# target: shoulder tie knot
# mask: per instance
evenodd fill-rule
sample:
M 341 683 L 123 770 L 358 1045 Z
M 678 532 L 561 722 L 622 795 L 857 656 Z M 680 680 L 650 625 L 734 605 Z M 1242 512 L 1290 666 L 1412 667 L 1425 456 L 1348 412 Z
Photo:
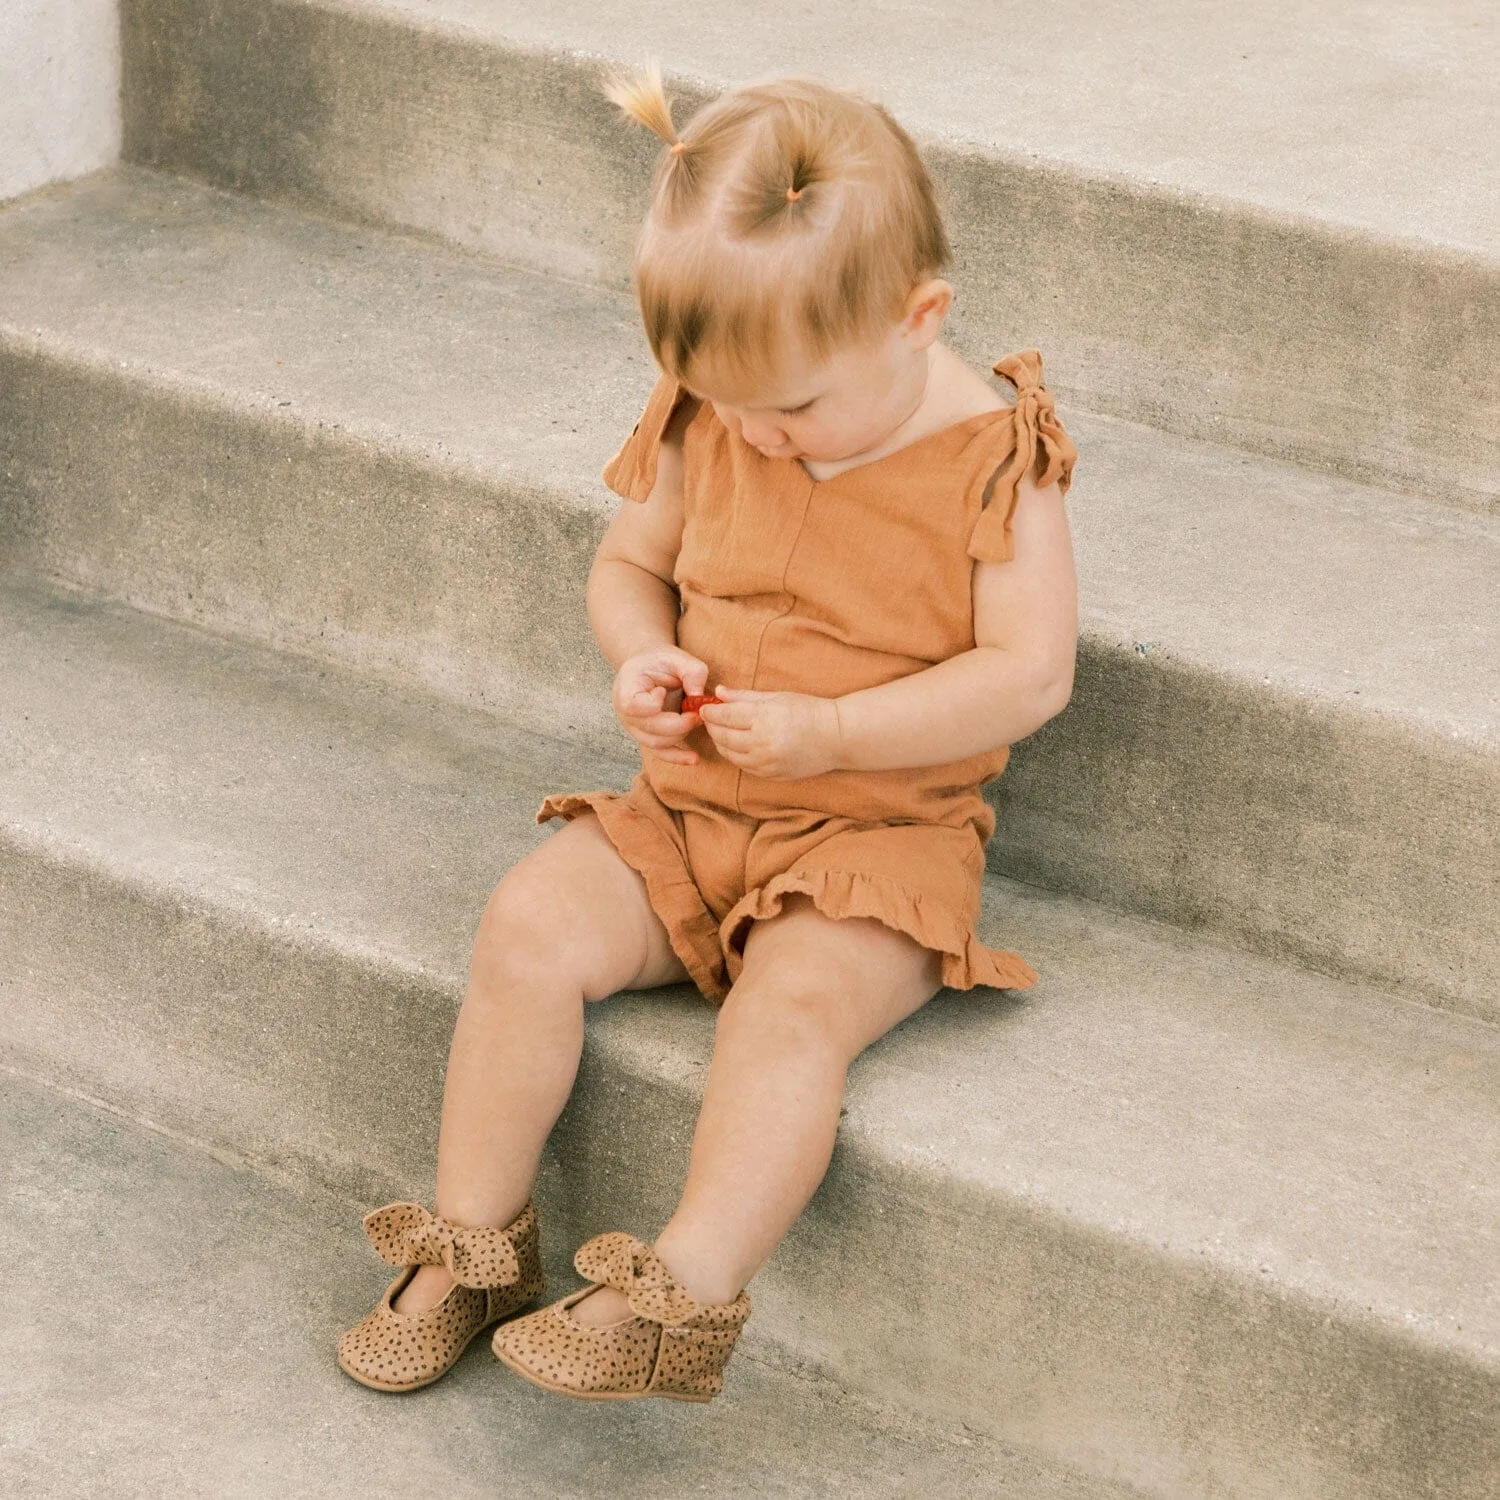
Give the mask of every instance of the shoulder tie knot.
M 1032 349 L 1008 356 L 993 366 L 994 373 L 1007 380 L 1017 392 L 1014 410 L 1015 453 L 1006 475 L 1014 482 L 1029 474 L 1039 489 L 1058 481 L 1066 488 L 1077 453 L 1057 419 L 1053 394 L 1042 384 L 1042 363 L 1039 351 Z
M 458 1283 L 471 1288 L 502 1287 L 516 1283 L 521 1273 L 510 1229 L 456 1225 L 414 1203 L 392 1203 L 365 1216 L 362 1227 L 376 1252 L 389 1264 L 400 1267 L 442 1263 Z

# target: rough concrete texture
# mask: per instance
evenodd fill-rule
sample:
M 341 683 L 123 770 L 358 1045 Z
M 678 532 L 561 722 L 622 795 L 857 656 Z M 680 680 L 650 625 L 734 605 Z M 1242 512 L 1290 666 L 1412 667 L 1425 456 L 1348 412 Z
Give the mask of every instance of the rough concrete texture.
M 119 11 L 115 0 L 7 0 L 0 12 L 0 201 L 46 184 L 94 172 L 119 160 L 121 140 Z
M 1346 986 L 1020 886 L 991 881 L 984 933 L 1032 955 L 1044 978 L 1026 997 L 943 996 L 858 1063 L 832 1176 L 756 1286 L 755 1346 L 813 1365 L 848 1388 L 1165 1495 L 1487 1500 L 1500 1467 L 1500 1302 L 1494 1277 L 1500 1189 L 1487 1169 L 1500 1145 L 1500 1032 L 1485 1024 Z M 5 590 L 0 803 L 0 1034 L 8 1061 L 296 1177 L 326 1179 L 364 1203 L 427 1187 L 442 1062 L 472 924 L 494 876 L 537 836 L 526 815 L 545 788 L 599 782 L 609 768 L 471 713 L 124 612 L 13 588 Z M 581 1085 L 557 1134 L 541 1192 L 549 1230 L 564 1246 L 607 1226 L 653 1232 L 678 1188 L 713 1023 L 703 1003 L 674 990 L 595 1007 Z
M 0 1306 L 0 1486 L 8 1496 L 134 1497 L 380 1497 L 405 1494 L 550 1500 L 662 1500 L 697 1494 L 825 1499 L 958 1495 L 1013 1500 L 1125 1500 L 1125 1488 L 1086 1478 L 986 1439 L 857 1405 L 814 1376 L 780 1369 L 742 1352 L 730 1369 L 727 1397 L 705 1409 L 669 1402 L 582 1405 L 543 1394 L 502 1369 L 479 1340 L 451 1375 L 426 1391 L 397 1399 L 361 1389 L 337 1371 L 331 1354 L 339 1332 L 362 1314 L 385 1281 L 347 1202 L 314 1190 L 288 1191 L 238 1164 L 9 1074 L 0 1077 L 0 1244 L 14 1263 L 49 1267 L 42 1293 Z
M 623 129 L 596 89 L 602 57 L 634 62 L 652 50 L 679 71 L 684 115 L 714 87 L 763 70 L 808 69 L 875 89 L 923 136 L 945 199 L 956 250 L 957 337 L 976 360 L 1016 345 L 1041 344 L 1055 357 L 1059 389 L 1093 409 L 1488 510 L 1500 503 L 1500 220 L 1496 214 L 1493 66 L 1500 26 L 1481 0 L 1435 9 L 1401 0 L 1328 6 L 1314 16 L 1291 0 L 1239 14 L 1186 6 L 1070 5 L 1020 16 L 951 5 L 866 17 L 853 29 L 840 8 L 725 7 L 552 5 L 539 10 L 488 0 L 274 0 L 125 0 L 126 151 L 132 159 L 364 219 L 422 229 L 547 271 L 623 283 L 656 143 L 644 131 Z
M 716 81 L 800 68 L 875 88 L 900 118 L 963 141 L 1407 238 L 1500 254 L 1500 165 L 1490 148 L 1500 125 L 1494 78 L 1500 70 L 1500 27 L 1491 8 L 1475 0 L 1335 0 L 1312 14 L 1295 0 L 1271 0 L 1249 12 L 1171 1 L 1143 7 L 1114 0 L 1065 0 L 1028 13 L 940 0 L 915 11 L 901 0 L 878 0 L 853 19 L 846 9 L 736 0 L 710 8 L 678 0 L 643 5 L 627 0 L 559 0 L 542 11 L 510 0 L 354 0 L 347 8 L 408 18 L 430 28 L 609 57 L 657 56 L 670 69 Z M 1413 118 L 1395 119 L 1390 106 L 1397 101 Z
M 637 415 L 652 377 L 629 304 L 620 294 L 507 270 L 409 241 L 325 224 L 138 172 L 14 208 L 0 223 L 0 555 L 8 566 L 46 574 L 159 611 L 424 683 L 531 727 L 613 749 L 604 669 L 584 622 L 582 578 L 609 504 L 596 471 Z M 1072 507 L 1083 581 L 1085 637 L 1076 701 L 997 784 L 996 863 L 1022 877 L 1216 932 L 1338 973 L 1374 975 L 1467 1010 L 1496 1015 L 1500 915 L 1500 534 L 1494 522 L 1067 410 L 1084 455 Z

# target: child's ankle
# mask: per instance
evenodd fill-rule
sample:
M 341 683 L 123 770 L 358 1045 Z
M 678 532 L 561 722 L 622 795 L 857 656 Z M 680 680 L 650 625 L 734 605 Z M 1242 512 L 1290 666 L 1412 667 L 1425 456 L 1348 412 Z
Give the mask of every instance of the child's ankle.
M 704 1305 L 720 1305 L 732 1303 L 744 1287 L 738 1276 L 738 1268 L 726 1265 L 719 1247 L 699 1243 L 696 1238 L 676 1230 L 669 1224 L 658 1239 L 654 1247 L 668 1269 L 686 1292 Z

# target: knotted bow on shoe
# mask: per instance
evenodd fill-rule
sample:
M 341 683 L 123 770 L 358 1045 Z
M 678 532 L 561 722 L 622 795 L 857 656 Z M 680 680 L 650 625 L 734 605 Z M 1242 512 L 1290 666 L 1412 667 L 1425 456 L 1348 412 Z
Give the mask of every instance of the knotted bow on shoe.
M 378 1254 L 389 1264 L 399 1267 L 428 1264 L 443 1264 L 458 1283 L 473 1288 L 512 1286 L 520 1277 L 520 1267 L 509 1230 L 500 1228 L 458 1226 L 414 1203 L 393 1203 L 367 1214 L 363 1221 L 364 1231 Z
M 682 1324 L 702 1312 L 705 1307 L 683 1289 L 652 1247 L 624 1232 L 608 1232 L 586 1242 L 575 1252 L 574 1265 L 579 1274 L 593 1282 L 614 1288 L 625 1295 L 632 1311 L 639 1317 L 670 1326 Z
M 1011 383 L 1017 392 L 1014 421 L 1016 451 L 1005 472 L 1005 482 L 1013 483 L 1029 473 L 1038 488 L 1044 489 L 1058 480 L 1067 489 L 1077 452 L 1057 420 L 1053 394 L 1042 385 L 1042 363 L 1039 351 L 1032 349 L 1008 356 L 993 367 L 995 373 Z

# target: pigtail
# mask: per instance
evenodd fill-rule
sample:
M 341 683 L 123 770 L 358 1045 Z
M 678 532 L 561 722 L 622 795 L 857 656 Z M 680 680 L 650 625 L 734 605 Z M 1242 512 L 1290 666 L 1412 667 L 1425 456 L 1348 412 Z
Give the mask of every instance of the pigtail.
M 727 211 L 738 233 L 751 237 L 806 223 L 815 214 L 822 197 L 821 188 L 837 176 L 833 163 L 839 142 L 830 140 L 830 121 L 801 101 L 782 101 L 767 112 L 769 117 L 746 157 L 741 181 L 728 196 Z
M 653 60 L 635 73 L 616 72 L 607 76 L 603 84 L 604 93 L 622 112 L 627 119 L 644 126 L 658 136 L 670 148 L 656 174 L 656 193 L 658 205 L 669 219 L 680 216 L 693 198 L 700 173 L 695 145 L 679 136 L 672 118 L 671 107 L 665 94 L 659 65 Z
M 606 76 L 603 85 L 603 92 L 622 112 L 625 116 L 655 133 L 670 147 L 676 148 L 682 145 L 672 119 L 670 104 L 665 96 L 660 66 L 653 60 L 636 73 L 614 72 Z
M 786 201 L 790 203 L 799 201 L 807 190 L 819 182 L 826 180 L 828 175 L 821 160 L 817 142 L 805 137 L 793 142 L 787 169 Z

